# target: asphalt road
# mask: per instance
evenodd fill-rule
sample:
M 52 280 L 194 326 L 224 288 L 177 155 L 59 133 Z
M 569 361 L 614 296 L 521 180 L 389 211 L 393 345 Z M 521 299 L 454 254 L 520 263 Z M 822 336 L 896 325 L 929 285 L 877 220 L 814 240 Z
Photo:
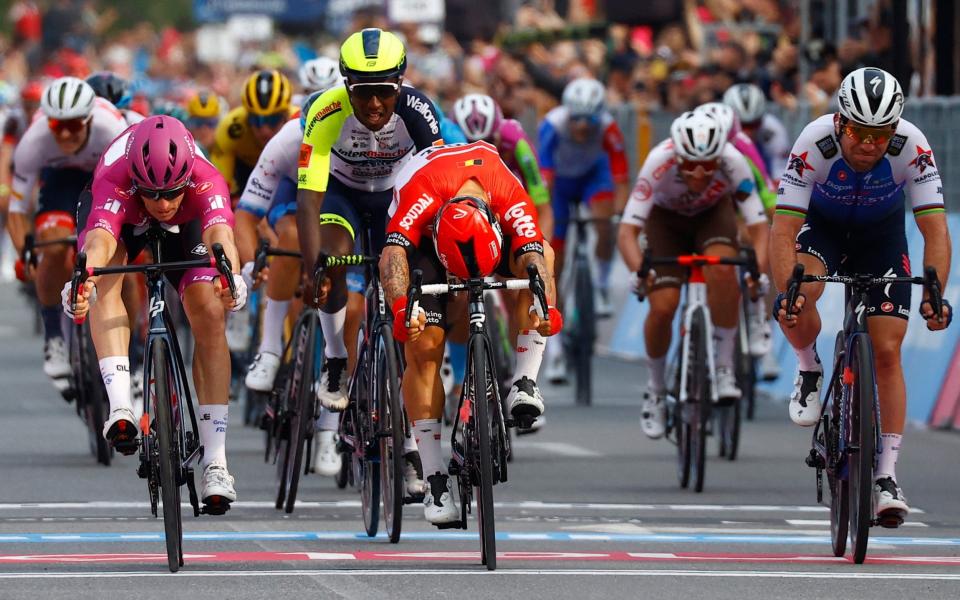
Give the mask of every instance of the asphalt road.
M 784 405 L 763 401 L 756 421 L 746 425 L 740 459 L 733 463 L 717 458 L 714 443 L 702 495 L 677 487 L 673 445 L 644 439 L 638 427 L 641 366 L 609 359 L 596 361 L 597 403 L 591 408 L 573 407 L 568 388 L 546 388 L 548 424 L 542 432 L 518 441 L 509 482 L 496 488 L 499 570 L 489 574 L 480 564 L 475 520 L 467 531 L 437 531 L 425 523 L 418 507 L 408 507 L 400 544 L 364 536 L 357 492 L 336 489 L 332 480 L 311 476 L 304 481 L 297 510 L 288 516 L 273 509 L 274 468 L 263 461 L 261 432 L 243 427 L 235 410 L 228 438 L 229 467 L 236 477 L 239 503 L 224 517 L 184 517 L 186 565 L 177 575 L 167 572 L 162 521 L 150 517 L 144 483 L 135 476 L 133 458 L 119 458 L 109 469 L 96 465 L 89 454 L 83 426 L 41 373 L 41 341 L 33 335 L 28 311 L 7 283 L 0 292 L 0 598 L 166 597 L 253 598 L 375 598 L 443 595 L 458 598 L 708 597 L 712 598 L 889 597 L 957 598 L 960 580 L 960 510 L 957 462 L 960 434 L 911 430 L 905 440 L 898 476 L 916 512 L 900 530 L 873 529 L 867 565 L 831 556 L 827 509 L 815 503 L 814 473 L 803 464 L 810 433 L 789 424 Z

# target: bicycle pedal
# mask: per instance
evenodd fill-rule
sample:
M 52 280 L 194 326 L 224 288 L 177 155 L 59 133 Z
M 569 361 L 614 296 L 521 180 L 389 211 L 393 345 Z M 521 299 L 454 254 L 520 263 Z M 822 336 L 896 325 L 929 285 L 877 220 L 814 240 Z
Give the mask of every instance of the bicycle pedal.
M 900 511 L 888 511 L 888 512 L 877 516 L 873 523 L 874 525 L 878 525 L 884 528 L 893 529 L 899 528 L 904 522 L 904 514 Z
M 454 522 L 435 524 L 434 525 L 436 528 L 441 530 L 452 529 L 466 529 L 466 522 L 459 520 Z
M 231 502 L 219 502 L 214 504 L 204 504 L 200 511 L 201 514 L 216 516 L 224 515 L 231 507 Z
M 422 504 L 425 496 L 426 495 L 422 493 L 418 493 L 420 494 L 406 495 L 403 500 L 403 504 L 407 505 L 412 504 Z

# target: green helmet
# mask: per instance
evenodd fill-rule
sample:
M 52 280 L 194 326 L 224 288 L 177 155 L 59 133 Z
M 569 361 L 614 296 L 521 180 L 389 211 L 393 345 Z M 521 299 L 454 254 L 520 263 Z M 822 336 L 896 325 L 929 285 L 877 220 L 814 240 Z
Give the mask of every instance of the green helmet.
M 343 76 L 354 80 L 379 81 L 404 75 L 407 64 L 405 49 L 403 43 L 395 34 L 375 28 L 368 28 L 350 35 L 341 47 L 340 58 L 340 71 Z

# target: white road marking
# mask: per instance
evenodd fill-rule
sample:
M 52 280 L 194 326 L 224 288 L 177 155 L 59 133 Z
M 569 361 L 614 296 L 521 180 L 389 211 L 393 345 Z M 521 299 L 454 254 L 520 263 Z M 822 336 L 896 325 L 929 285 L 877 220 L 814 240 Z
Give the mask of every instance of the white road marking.
M 786 522 L 791 525 L 798 526 L 823 526 L 830 527 L 830 520 L 816 520 L 794 519 L 787 519 Z M 907 521 L 900 526 L 911 527 L 922 527 L 926 528 L 930 526 L 922 522 Z

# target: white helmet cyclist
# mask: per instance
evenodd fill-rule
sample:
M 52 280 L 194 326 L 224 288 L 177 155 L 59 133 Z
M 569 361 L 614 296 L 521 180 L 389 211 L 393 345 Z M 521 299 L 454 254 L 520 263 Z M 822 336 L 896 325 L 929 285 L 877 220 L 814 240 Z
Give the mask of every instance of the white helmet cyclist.
M 675 152 L 681 159 L 691 161 L 709 161 L 718 158 L 722 153 L 726 140 L 726 132 L 720 122 L 713 116 L 704 111 L 687 111 L 680 116 L 671 124 L 671 138 L 673 142 Z
M 457 100 L 453 107 L 454 119 L 468 140 L 472 142 L 489 139 L 499 128 L 502 118 L 502 111 L 492 97 L 484 94 L 469 94 Z
M 75 77 L 62 77 L 55 80 L 47 87 L 42 96 L 40 106 L 43 113 L 49 118 L 59 120 L 67 120 L 85 118 L 91 114 L 95 103 L 96 94 L 91 86 L 83 80 Z
M 298 75 L 301 86 L 305 89 L 311 91 L 325 91 L 339 84 L 342 78 L 339 71 L 339 62 L 324 56 L 320 56 L 303 63 L 299 70 Z
M 903 110 L 904 96 L 901 86 L 895 77 L 882 69 L 871 67 L 864 67 L 856 70 L 847 75 L 842 81 L 838 92 L 839 110 L 842 116 L 858 124 L 875 127 L 894 125 L 899 119 Z
M 739 129 L 739 125 L 736 114 L 731 106 L 720 102 L 710 102 L 697 106 L 694 112 L 702 112 L 712 116 L 719 122 L 726 132 L 724 138 L 729 140 Z
M 567 84 L 562 95 L 562 105 L 568 109 L 571 116 L 578 117 L 598 117 L 605 107 L 605 98 L 606 92 L 602 83 L 595 79 L 589 78 L 577 78 Z
M 764 116 L 766 109 L 766 100 L 763 92 L 757 85 L 746 83 L 740 83 L 730 87 L 723 95 L 723 102 L 733 108 L 742 123 L 754 123 L 758 121 Z

